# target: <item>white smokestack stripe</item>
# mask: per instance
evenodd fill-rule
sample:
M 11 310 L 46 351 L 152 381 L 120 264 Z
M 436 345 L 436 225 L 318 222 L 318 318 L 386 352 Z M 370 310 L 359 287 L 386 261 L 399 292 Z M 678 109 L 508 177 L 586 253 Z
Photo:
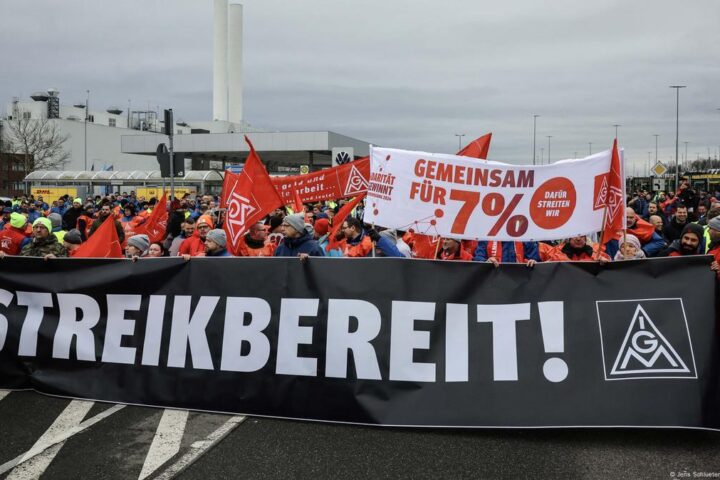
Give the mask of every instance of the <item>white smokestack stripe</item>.
M 242 39 L 243 27 L 243 6 L 240 4 L 230 4 L 229 9 L 228 34 L 228 89 L 229 121 L 235 123 L 241 123 L 243 117 L 242 110 L 242 67 L 243 53 L 242 49 L 243 45 Z
M 228 5 L 227 0 L 214 0 L 213 59 L 213 120 L 228 121 Z

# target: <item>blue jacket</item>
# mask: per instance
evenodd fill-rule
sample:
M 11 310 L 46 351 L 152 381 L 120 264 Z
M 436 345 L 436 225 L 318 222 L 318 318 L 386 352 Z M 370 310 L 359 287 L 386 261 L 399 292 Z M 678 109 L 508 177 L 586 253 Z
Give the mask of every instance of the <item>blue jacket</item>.
M 501 246 L 502 252 L 500 262 L 503 263 L 517 263 L 517 259 L 514 244 L 514 242 L 510 242 L 502 241 Z M 538 247 L 536 242 L 522 242 L 523 248 L 523 255 L 526 261 L 531 259 L 540 262 Z M 472 261 L 487 261 L 490 256 L 487 250 L 489 241 L 479 241 Z
M 285 238 L 281 244 L 276 249 L 274 256 L 285 257 L 295 257 L 302 253 L 305 253 L 311 256 L 324 256 L 324 252 L 321 248 L 316 240 L 306 231 L 303 235 L 297 238 Z

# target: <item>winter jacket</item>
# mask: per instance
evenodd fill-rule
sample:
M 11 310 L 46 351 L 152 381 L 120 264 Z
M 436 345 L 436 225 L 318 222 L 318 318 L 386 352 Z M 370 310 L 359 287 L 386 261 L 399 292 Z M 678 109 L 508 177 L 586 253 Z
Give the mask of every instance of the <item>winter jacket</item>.
M 290 238 L 286 237 L 276 250 L 274 256 L 283 257 L 295 257 L 302 253 L 306 253 L 310 256 L 324 256 L 324 252 L 320 247 L 317 241 L 313 238 L 311 234 L 305 231 L 302 236 L 295 238 Z
M 680 234 L 685 226 L 690 222 L 687 219 L 686 222 L 681 224 L 677 222 L 676 218 L 673 216 L 664 228 L 663 231 L 664 236 L 671 242 L 680 238 Z
M 35 238 L 21 250 L 21 256 L 39 257 L 43 257 L 49 254 L 53 254 L 57 257 L 67 257 L 68 255 L 64 246 L 58 242 L 57 237 L 51 234 L 47 237 L 42 239 Z
M 195 231 L 193 235 L 183 241 L 178 251 L 178 255 L 200 256 L 205 253 L 205 249 L 204 240 L 199 236 L 199 231 Z
M 240 243 L 238 250 L 238 256 L 255 256 L 268 257 L 273 256 L 276 248 L 275 244 L 271 242 L 257 242 L 253 240 L 247 235 L 242 236 L 239 243 Z
M 20 229 L 10 226 L 9 228 L 0 230 L 0 251 L 2 251 L 9 255 L 17 255 L 20 253 L 22 245 L 26 237 L 24 228 Z
M 344 245 L 340 246 L 344 257 L 372 257 L 373 243 L 371 238 L 363 232 L 357 237 L 351 240 L 346 240 Z M 389 257 L 404 258 L 404 256 L 390 240 L 381 236 L 375 245 L 380 249 L 384 256 Z
M 67 210 L 62 217 L 62 230 L 68 231 L 76 227 L 78 218 L 84 214 L 84 210 L 81 208 L 74 208 L 74 207 Z
M 501 242 L 479 241 L 474 255 L 473 260 L 484 262 L 494 256 L 498 259 L 500 263 L 525 263 L 529 260 L 541 261 L 539 255 L 538 247 L 536 242 Z M 498 243 L 501 251 L 499 257 L 494 253 L 498 248 Z

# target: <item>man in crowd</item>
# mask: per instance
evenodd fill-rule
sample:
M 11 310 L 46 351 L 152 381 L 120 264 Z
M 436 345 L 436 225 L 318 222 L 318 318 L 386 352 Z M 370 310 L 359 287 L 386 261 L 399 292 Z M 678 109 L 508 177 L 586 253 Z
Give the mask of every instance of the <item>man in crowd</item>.
M 704 242 L 703 243 L 704 233 L 702 226 L 693 223 L 689 223 L 683 228 L 679 239 L 672 242 L 668 248 L 661 252 L 659 256 L 677 256 L 700 255 L 705 253 Z
M 675 215 L 672 217 L 664 228 L 664 236 L 671 242 L 680 238 L 681 233 L 689 221 L 688 218 L 688 209 L 686 205 L 682 204 L 677 206 Z
M 172 239 L 168 249 L 169 256 L 177 256 L 181 245 L 186 239 L 191 237 L 195 233 L 196 227 L 196 222 L 193 218 L 189 217 L 186 220 L 180 224 L 181 229 L 179 235 L 173 238 Z
M 83 204 L 81 198 L 75 198 L 72 203 L 72 207 L 65 212 L 62 216 L 62 230 L 67 231 L 76 228 L 78 219 L 83 213 Z
M 64 236 L 67 231 L 61 226 L 63 225 L 62 218 L 59 214 L 55 213 L 50 213 L 47 218 L 51 221 L 52 228 L 51 234 L 52 233 L 57 237 L 59 242 L 62 244 Z
M 42 257 L 46 259 L 58 257 L 67 257 L 67 252 L 64 246 L 58 240 L 56 236 L 51 233 L 52 227 L 50 220 L 44 217 L 39 217 L 33 224 L 33 236 L 32 241 L 23 247 L 21 251 L 21 256 Z
M 60 215 L 62 217 L 66 211 L 67 210 L 67 206 L 65 204 L 64 198 L 62 197 L 57 200 L 57 205 L 52 207 L 50 210 L 51 213 L 56 213 Z
M 205 240 L 206 256 L 211 257 L 230 257 L 232 256 L 227 250 L 226 246 L 227 240 L 225 231 L 221 229 L 213 229 L 208 232 Z
M 63 245 L 67 251 L 69 257 L 73 257 L 76 251 L 82 243 L 82 236 L 80 231 L 76 229 L 72 229 L 66 233 L 63 238 Z
M 665 243 L 662 237 L 655 232 L 655 227 L 651 224 L 639 218 L 633 209 L 628 207 L 626 210 L 626 226 L 627 232 L 632 234 L 638 238 L 642 245 L 642 249 L 645 253 L 647 257 L 652 257 L 657 255 L 664 247 Z M 607 252 L 612 258 L 618 250 L 618 245 L 617 240 L 611 240 L 607 246 Z
M 304 259 L 310 256 L 324 256 L 324 252 L 319 245 L 310 232 L 305 228 L 304 215 L 300 214 L 286 215 L 283 220 L 282 227 L 284 238 L 282 242 L 276 249 L 274 256 L 289 257 L 294 257 L 298 256 Z
M 209 215 L 202 215 L 197 219 L 195 232 L 188 238 L 183 241 L 178 250 L 178 255 L 185 256 L 205 256 L 205 242 L 208 232 L 214 228 L 214 223 L 212 219 Z
M 438 259 L 443 260 L 453 260 L 472 261 L 474 256 L 462 248 L 462 244 L 460 240 L 453 238 L 444 238 L 442 241 L 442 248 L 438 254 Z
M 103 222 L 107 220 L 113 222 L 115 225 L 119 240 L 122 245 L 125 239 L 125 235 L 124 230 L 119 222 L 113 218 L 112 211 L 110 203 L 106 202 L 101 206 L 98 216 L 98 219 L 94 221 L 92 225 L 90 230 L 89 235 L 90 236 L 101 226 Z
M 375 229 L 368 229 L 366 233 L 360 220 L 355 217 L 347 217 L 343 223 L 342 230 L 345 236 L 344 245 L 340 247 L 344 257 L 365 257 L 372 256 L 373 252 L 373 242 L 385 257 L 405 257 L 398 250 L 396 246 L 387 238 L 382 237 Z
M 588 244 L 586 235 L 571 237 L 565 242 L 557 246 L 558 255 L 552 259 L 558 261 L 580 261 L 587 262 L 598 261 L 601 263 L 605 263 L 611 260 L 609 256 L 604 252 L 598 252 L 598 244 L 592 246 Z
M 249 228 L 248 232 L 241 238 L 238 254 L 240 256 L 252 256 L 269 257 L 274 255 L 276 247 L 274 243 L 267 241 L 268 233 L 263 222 L 257 222 Z

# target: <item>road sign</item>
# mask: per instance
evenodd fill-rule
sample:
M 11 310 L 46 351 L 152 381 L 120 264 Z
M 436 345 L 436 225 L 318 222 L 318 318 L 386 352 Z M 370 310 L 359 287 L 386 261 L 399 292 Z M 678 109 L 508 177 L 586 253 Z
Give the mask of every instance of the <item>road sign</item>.
M 659 162 L 654 166 L 652 167 L 651 171 L 657 176 L 661 176 L 665 174 L 668 170 L 661 162 Z
M 308 174 L 310 169 L 309 166 L 310 165 L 300 165 L 300 174 L 303 175 Z
M 231 164 L 226 166 L 226 171 L 229 171 L 234 174 L 240 174 L 244 168 L 244 164 L 240 163 L 242 164 Z

